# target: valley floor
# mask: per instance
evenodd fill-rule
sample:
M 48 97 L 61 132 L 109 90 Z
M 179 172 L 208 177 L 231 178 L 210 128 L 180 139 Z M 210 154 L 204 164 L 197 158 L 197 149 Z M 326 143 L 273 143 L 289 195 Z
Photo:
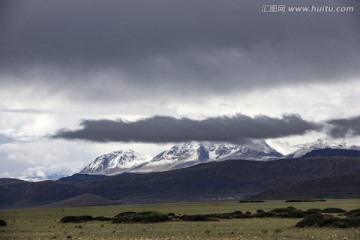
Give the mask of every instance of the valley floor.
M 8 226 L 0 228 L 0 239 L 71 239 L 188 239 L 335 239 L 349 239 L 360 239 L 360 228 L 343 229 L 333 228 L 294 228 L 295 224 L 302 219 L 263 218 L 221 220 L 217 222 L 171 222 L 152 224 L 115 224 L 108 222 L 95 221 L 84 223 L 59 223 L 61 218 L 68 215 L 84 215 L 112 217 L 120 212 L 129 211 L 156 211 L 164 213 L 187 214 L 199 214 L 232 212 L 237 210 L 255 212 L 259 209 L 270 210 L 275 208 L 292 206 L 300 209 L 338 207 L 347 210 L 360 208 L 360 200 L 328 200 L 324 202 L 288 203 L 281 201 L 270 201 L 263 203 L 241 203 L 233 201 L 221 202 L 163 204 L 135 205 L 126 205 L 91 207 L 47 208 L 40 208 L 4 211 L 0 211 L 0 218 L 7 222 Z

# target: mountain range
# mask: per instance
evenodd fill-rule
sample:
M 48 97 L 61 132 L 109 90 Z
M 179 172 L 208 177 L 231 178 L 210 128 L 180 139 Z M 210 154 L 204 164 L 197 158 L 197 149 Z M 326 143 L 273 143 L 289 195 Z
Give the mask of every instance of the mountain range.
M 103 155 L 98 157 L 81 171 L 79 172 L 82 174 L 99 174 L 112 175 L 127 172 L 145 172 L 164 171 L 178 169 L 192 166 L 201 163 L 231 159 L 260 160 L 278 159 L 283 156 L 264 141 L 255 141 L 240 145 L 236 144 L 224 143 L 198 142 L 194 141 L 175 145 L 169 149 L 157 154 L 154 158 L 137 153 L 132 150 L 118 151 Z
M 285 157 L 272 148 L 263 141 L 242 145 L 223 143 L 192 142 L 176 145 L 169 149 L 158 154 L 154 158 L 139 154 L 131 150 L 125 151 L 119 151 L 99 156 L 79 174 L 52 180 L 33 182 L 7 178 L 0 179 L 0 208 L 48 205 L 46 206 L 72 206 L 135 203 L 190 201 L 203 201 L 225 199 L 293 199 L 316 198 L 360 198 L 360 192 L 360 148 L 356 146 L 349 146 L 345 144 L 338 145 L 329 143 L 323 140 L 319 140 L 311 144 L 300 145 L 297 151 Z
M 313 196 L 320 198 L 360 198 L 360 184 L 358 174 L 360 170 L 360 158 L 352 157 L 317 157 L 309 158 L 281 159 L 274 161 L 259 161 L 237 160 L 216 161 L 196 165 L 191 167 L 168 171 L 145 173 L 125 173 L 111 176 L 97 175 L 77 174 L 54 181 L 29 182 L 16 179 L 0 179 L 0 207 L 37 206 L 47 204 L 55 206 L 78 204 L 85 205 L 99 204 L 103 202 L 107 204 L 134 203 L 193 201 L 203 201 L 225 199 L 241 199 L 258 195 L 266 199 L 276 196 L 280 199 L 289 199 Z M 268 193 L 274 191 L 272 195 Z
M 162 152 L 153 157 L 144 155 L 137 153 L 132 150 L 123 150 L 101 155 L 79 172 L 82 174 L 96 174 L 113 175 L 128 172 L 154 172 L 165 171 L 184 168 L 207 162 L 220 161 L 231 159 L 238 159 L 258 161 L 266 161 L 284 158 L 317 157 L 339 156 L 360 157 L 360 147 L 356 146 L 349 146 L 345 144 L 335 144 L 323 139 L 319 139 L 313 143 L 298 145 L 298 150 L 288 155 L 284 156 L 273 148 L 268 145 L 265 140 L 260 140 L 249 142 L 245 144 L 217 143 L 207 142 L 189 142 L 175 145 L 169 149 Z

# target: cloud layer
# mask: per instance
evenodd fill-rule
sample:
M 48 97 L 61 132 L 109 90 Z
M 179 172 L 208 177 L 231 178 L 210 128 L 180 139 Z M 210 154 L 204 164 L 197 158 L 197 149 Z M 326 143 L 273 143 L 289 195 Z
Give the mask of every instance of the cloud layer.
M 174 142 L 197 141 L 221 141 L 234 142 L 245 141 L 249 139 L 275 138 L 296 135 L 301 135 L 308 131 L 317 129 L 319 126 L 311 122 L 306 121 L 296 115 L 285 115 L 281 118 L 273 118 L 266 116 L 261 116 L 251 117 L 243 115 L 237 115 L 233 117 L 223 117 L 209 118 L 202 120 L 193 120 L 186 118 L 177 119 L 172 117 L 157 116 L 132 122 L 105 120 L 84 120 L 81 124 L 82 129 L 76 130 L 59 130 L 52 138 L 77 139 L 98 142 L 107 142 L 111 141 L 128 142 L 138 142 L 161 143 Z
M 325 132 L 329 137 L 336 138 L 348 138 L 360 136 L 360 116 L 337 119 L 332 119 L 319 123 L 304 120 L 298 115 L 283 115 L 282 118 L 274 118 L 262 115 L 251 117 L 244 115 L 237 115 L 232 117 L 215 117 L 202 120 L 194 120 L 187 118 L 176 119 L 172 117 L 158 116 L 142 119 L 137 121 L 129 122 L 121 120 L 116 121 L 110 120 L 83 120 L 80 124 L 82 128 L 77 130 L 70 130 L 62 129 L 52 136 L 54 138 L 61 138 L 71 140 L 83 140 L 97 142 L 133 142 L 156 143 L 183 142 L 190 141 L 216 141 L 239 142 L 254 139 L 264 139 L 286 137 L 296 135 L 302 135 L 309 131 Z
M 358 114 L 360 67 L 360 0 L 304 0 L 300 1 L 278 0 L 259 1 L 251 0 L 106 0 L 61 0 L 0 0 L 0 158 L 3 176 L 19 176 L 28 167 L 29 174 L 67 172 L 79 169 L 98 155 L 118 149 L 130 148 L 142 152 L 156 152 L 159 143 L 194 140 L 239 141 L 255 138 L 283 138 L 291 144 L 313 141 L 312 137 L 327 134 L 335 138 L 348 137 L 352 140 L 359 135 L 357 118 L 346 118 Z M 355 6 L 354 13 L 287 13 L 269 14 L 261 13 L 262 4 L 283 4 L 289 6 Z M 40 137 L 65 127 L 53 137 L 91 141 L 83 144 L 60 140 L 51 141 Z M 77 130 L 68 130 L 82 119 L 101 119 L 121 119 L 119 120 L 85 120 Z M 220 115 L 232 116 L 238 112 L 257 117 L 239 115 L 232 117 L 209 117 Z M 144 118 L 134 123 L 125 120 Z M 281 116 L 288 112 L 301 114 Z M 303 119 L 311 119 L 317 123 Z
M 261 13 L 262 2 L 250 0 L 241 1 L 233 0 L 218 1 L 186 0 L 177 1 L 159 0 L 148 1 L 144 0 L 136 1 L 129 0 L 115 1 L 111 0 L 103 2 L 82 0 L 76 1 L 42 1 L 14 1 L 1 1 L 0 34 L 0 74 L 2 85 L 29 88 L 29 80 L 33 89 L 51 94 L 60 94 L 83 101 L 120 101 L 142 99 L 203 96 L 248 92 L 255 89 L 263 89 L 284 85 L 311 84 L 317 82 L 328 83 L 355 79 L 360 76 L 360 48 L 359 11 L 341 14 L 311 14 L 301 13 L 267 14 Z M 324 4 L 334 6 L 346 3 L 330 0 L 319 0 L 315 3 L 320 6 Z M 357 7 L 360 5 L 359 1 L 348 0 L 345 5 Z M 306 0 L 296 4 L 303 6 L 314 5 L 314 1 Z M 290 6 L 290 1 L 276 2 L 276 4 L 286 4 Z
M 356 116 L 356 117 L 349 118 L 345 118 L 333 119 L 326 122 L 329 124 L 328 130 L 328 133 L 331 137 L 336 138 L 340 138 L 351 137 L 360 136 L 360 116 Z

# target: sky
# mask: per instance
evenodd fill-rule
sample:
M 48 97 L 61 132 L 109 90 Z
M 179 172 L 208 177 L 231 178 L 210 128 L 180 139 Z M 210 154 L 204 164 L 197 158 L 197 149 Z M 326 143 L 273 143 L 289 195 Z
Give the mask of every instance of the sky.
M 297 144 L 312 142 L 320 138 L 360 145 L 360 2 L 356 0 L 221 0 L 109 0 L 105 1 L 83 0 L 74 1 L 36 0 L 0 0 L 0 177 L 13 177 L 25 179 L 46 179 L 76 173 L 100 155 L 117 150 L 133 149 L 137 152 L 153 156 L 179 142 L 194 141 L 223 141 L 235 143 L 263 138 L 273 147 L 284 154 L 294 151 Z M 290 12 L 287 7 L 351 7 L 353 12 Z M 285 12 L 266 12 L 270 6 L 286 6 Z

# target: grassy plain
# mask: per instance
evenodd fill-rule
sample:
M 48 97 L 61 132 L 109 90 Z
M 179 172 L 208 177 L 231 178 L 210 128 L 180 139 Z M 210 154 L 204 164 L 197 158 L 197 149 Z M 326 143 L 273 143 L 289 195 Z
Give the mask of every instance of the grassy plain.
M 80 239 L 84 240 L 91 239 L 283 239 L 334 239 L 351 240 L 360 239 L 360 229 L 313 228 L 315 227 L 300 229 L 293 226 L 302 219 L 262 218 L 220 220 L 219 222 L 171 222 L 151 224 L 113 224 L 109 222 L 94 221 L 85 223 L 58 223 L 61 218 L 68 215 L 84 215 L 112 217 L 120 212 L 129 211 L 155 211 L 163 213 L 190 214 L 223 213 L 237 211 L 249 211 L 253 213 L 258 209 L 271 210 L 275 208 L 292 206 L 304 210 L 311 208 L 322 208 L 335 207 L 349 210 L 360 208 L 360 200 L 328 200 L 324 202 L 285 203 L 284 201 L 268 201 L 264 203 L 240 203 L 236 201 L 189 203 L 150 204 L 142 205 L 127 205 L 84 207 L 50 208 L 37 208 L 14 210 L 0 211 L 0 218 L 7 222 L 8 226 L 0 228 L 0 239 L 9 240 L 14 239 Z

